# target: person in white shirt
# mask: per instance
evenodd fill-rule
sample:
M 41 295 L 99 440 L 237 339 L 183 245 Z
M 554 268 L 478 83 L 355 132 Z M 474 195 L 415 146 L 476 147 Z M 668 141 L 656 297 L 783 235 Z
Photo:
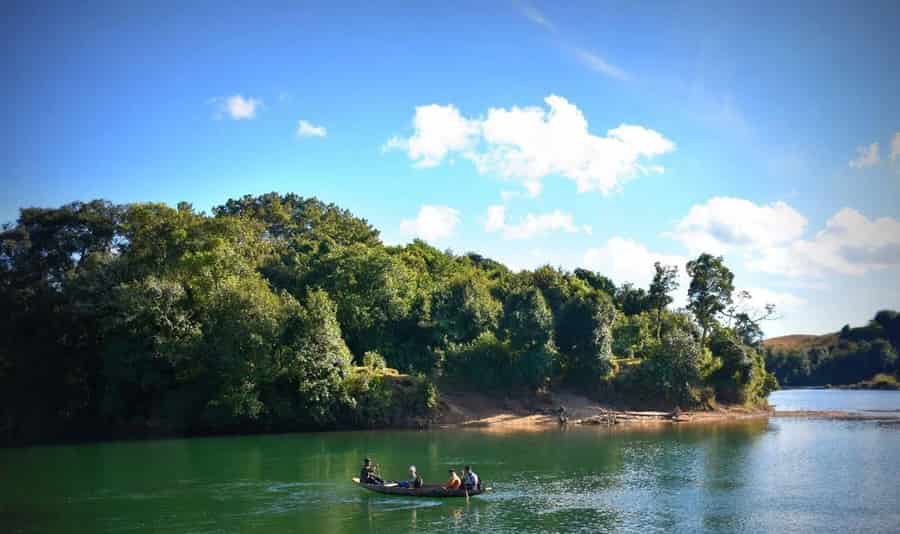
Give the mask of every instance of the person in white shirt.
M 477 474 L 473 471 L 469 465 L 465 465 L 464 470 L 463 483 L 466 489 L 470 490 L 474 490 L 479 488 L 480 484 L 480 480 Z

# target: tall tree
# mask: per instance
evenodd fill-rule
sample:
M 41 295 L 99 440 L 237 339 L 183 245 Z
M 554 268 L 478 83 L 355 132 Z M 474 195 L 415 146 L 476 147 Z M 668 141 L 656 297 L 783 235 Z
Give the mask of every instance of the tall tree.
M 678 270 L 677 266 L 667 266 L 663 265 L 659 262 L 655 262 L 654 266 L 655 270 L 655 274 L 649 289 L 648 299 L 656 312 L 656 335 L 657 341 L 661 341 L 662 319 L 662 315 L 664 310 L 673 300 L 670 294 L 678 288 L 679 284 L 677 278 Z
M 704 346 L 710 329 L 716 324 L 718 315 L 727 310 L 732 301 L 732 294 L 734 290 L 733 280 L 734 276 L 725 264 L 722 257 L 703 253 L 696 259 L 688 262 L 686 266 L 687 272 L 692 279 L 688 291 L 688 308 L 693 314 L 702 331 L 700 346 Z
M 616 303 L 623 313 L 627 315 L 636 315 L 648 310 L 652 307 L 648 297 L 647 291 L 642 288 L 636 288 L 632 283 L 624 283 L 619 287 L 614 296 Z
M 556 352 L 556 348 L 553 342 L 553 316 L 540 291 L 534 287 L 517 289 L 510 294 L 505 303 L 503 317 L 500 323 L 500 328 L 514 354 L 518 372 L 514 374 L 526 385 L 533 387 L 541 386 L 549 376 Z

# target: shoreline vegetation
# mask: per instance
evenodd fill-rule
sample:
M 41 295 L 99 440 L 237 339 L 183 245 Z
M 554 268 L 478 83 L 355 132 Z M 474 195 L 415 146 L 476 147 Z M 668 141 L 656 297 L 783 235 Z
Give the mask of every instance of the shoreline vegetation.
M 800 335 L 784 336 L 768 339 L 763 342 L 767 370 L 774 373 L 782 387 L 796 387 L 811 386 L 858 389 L 900 389 L 897 378 L 898 368 L 897 350 L 900 345 L 900 315 L 890 310 L 878 311 L 868 324 L 860 327 L 845 326 L 838 332 L 820 336 Z
M 67 441 L 421 426 L 454 421 L 473 409 L 458 391 L 486 392 L 484 404 L 510 402 L 514 413 L 542 421 L 563 405 L 570 421 L 688 421 L 753 414 L 764 408 L 767 394 L 778 387 L 777 373 L 790 385 L 839 375 L 847 385 L 871 378 L 875 372 L 895 378 L 898 314 L 884 310 L 864 330 L 846 328 L 836 349 L 796 358 L 765 351 L 762 326 L 775 309 L 734 288 L 734 276 L 722 258 L 703 253 L 683 266 L 655 264 L 650 287 L 619 284 L 598 272 L 549 266 L 517 271 L 480 254 L 442 251 L 420 240 L 388 247 L 368 222 L 335 205 L 288 193 L 234 198 L 204 214 L 187 204 L 76 202 L 55 208 L 23 208 L 17 221 L 0 229 L 0 443 L 10 446 Z M 682 267 L 688 276 L 687 303 L 683 310 L 671 307 Z M 506 420 L 498 410 L 480 419 L 487 424 Z

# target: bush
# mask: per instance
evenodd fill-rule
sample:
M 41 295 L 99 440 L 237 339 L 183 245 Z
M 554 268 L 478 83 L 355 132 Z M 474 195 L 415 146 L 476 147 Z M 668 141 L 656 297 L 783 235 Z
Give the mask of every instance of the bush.
M 377 352 L 373 351 L 368 351 L 364 353 L 363 360 L 363 367 L 373 370 L 384 370 L 386 367 L 386 362 L 384 357 Z
M 375 428 L 390 426 L 411 426 L 416 418 L 430 416 L 438 406 L 438 393 L 433 383 L 422 375 L 411 376 L 399 374 L 396 370 L 388 368 L 377 370 L 364 366 L 354 369 L 346 384 L 347 395 L 353 400 L 346 406 L 344 422 L 355 427 Z
M 661 344 L 654 345 L 640 365 L 630 366 L 615 379 L 615 387 L 630 401 L 644 404 L 689 407 L 698 406 L 712 395 L 701 391 L 703 377 L 716 365 L 708 350 L 703 350 L 692 336 L 684 332 L 673 332 L 664 337 Z

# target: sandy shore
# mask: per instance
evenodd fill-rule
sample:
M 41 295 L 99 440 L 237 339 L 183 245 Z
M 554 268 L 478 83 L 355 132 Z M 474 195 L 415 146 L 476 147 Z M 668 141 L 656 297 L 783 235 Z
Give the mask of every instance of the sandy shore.
M 498 431 L 518 431 L 543 430 L 560 426 L 557 409 L 564 405 L 568 425 L 595 425 L 616 426 L 686 424 L 709 423 L 768 417 L 773 413 L 766 409 L 750 409 L 743 407 L 725 407 L 710 411 L 684 411 L 680 412 L 621 410 L 592 401 L 585 397 L 570 393 L 558 393 L 550 397 L 527 399 L 498 399 L 475 393 L 463 394 L 443 394 L 441 413 L 434 423 L 440 428 L 475 428 Z
M 443 395 L 440 414 L 433 423 L 440 428 L 476 428 L 491 431 L 537 431 L 558 427 L 560 423 L 557 410 L 561 406 L 565 406 L 567 425 L 596 425 L 613 427 L 636 426 L 710 424 L 771 417 L 788 418 L 809 418 L 876 422 L 884 424 L 900 424 L 900 416 L 896 413 L 863 413 L 840 411 L 775 411 L 763 408 L 753 409 L 740 406 L 727 406 L 707 411 L 683 411 L 679 413 L 660 411 L 640 411 L 616 409 L 593 401 L 583 396 L 570 393 L 557 393 L 551 396 L 522 399 L 499 399 L 476 393 Z

